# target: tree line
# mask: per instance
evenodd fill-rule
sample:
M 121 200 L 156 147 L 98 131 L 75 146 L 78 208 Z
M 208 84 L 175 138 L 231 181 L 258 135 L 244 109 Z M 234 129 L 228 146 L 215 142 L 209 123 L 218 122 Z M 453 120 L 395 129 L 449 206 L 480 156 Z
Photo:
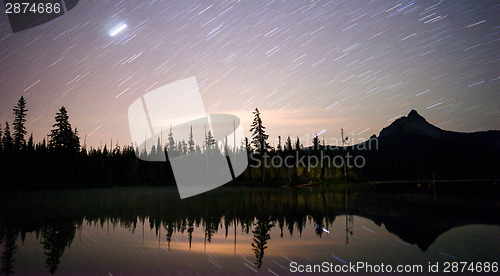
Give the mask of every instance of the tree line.
M 95 148 L 81 144 L 81 138 L 77 128 L 71 125 L 68 112 L 63 105 L 56 114 L 55 121 L 49 135 L 40 142 L 35 144 L 32 133 L 26 142 L 26 124 L 28 111 L 26 100 L 22 96 L 13 109 L 14 119 L 11 127 L 8 122 L 0 126 L 0 178 L 1 186 L 11 188 L 78 187 L 146 185 L 174 185 L 175 179 L 166 152 L 176 155 L 208 150 L 223 155 L 227 148 L 227 140 L 225 145 L 219 145 L 209 130 L 205 137 L 205 141 L 202 147 L 194 144 L 192 130 L 188 141 L 175 141 L 171 128 L 165 143 L 160 141 L 155 145 L 151 145 L 151 151 L 140 150 L 137 145 L 120 146 L 118 144 Z M 326 149 L 324 139 L 321 146 L 318 136 L 314 137 L 312 147 L 305 148 L 298 137 L 293 142 L 289 135 L 283 145 L 279 135 L 277 147 L 270 146 L 260 111 L 256 108 L 254 112 L 254 120 L 250 128 L 251 138 L 241 141 L 243 147 L 233 150 L 247 150 L 249 166 L 243 174 L 238 177 L 236 182 L 245 182 L 257 185 L 290 185 L 301 184 L 313 181 L 324 181 L 345 180 L 345 175 L 342 168 L 322 166 L 306 166 L 295 161 L 306 156 L 320 156 L 320 150 L 326 155 L 337 155 L 343 150 L 337 151 Z M 288 158 L 294 166 L 256 166 L 256 162 L 273 157 Z M 167 156 L 167 162 L 148 162 L 136 157 L 136 152 L 140 156 L 158 154 Z M 351 178 L 355 175 L 354 170 L 349 169 Z

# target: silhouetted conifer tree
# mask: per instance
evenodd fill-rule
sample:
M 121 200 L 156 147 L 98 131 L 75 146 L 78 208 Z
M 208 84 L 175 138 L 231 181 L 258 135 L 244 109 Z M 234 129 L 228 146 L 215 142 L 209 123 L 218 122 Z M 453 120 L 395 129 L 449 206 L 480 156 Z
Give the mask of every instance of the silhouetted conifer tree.
M 292 145 L 291 139 L 289 135 L 287 138 L 287 140 L 285 146 L 285 150 L 289 152 L 291 152 L 293 148 Z
M 190 133 L 188 143 L 188 152 L 190 153 L 195 151 L 195 143 L 193 139 L 193 134 L 192 125 L 190 128 Z
M 207 150 L 209 150 L 213 149 L 217 147 L 217 143 L 213 136 L 211 131 L 209 130 L 207 135 L 206 138 L 205 145 L 206 143 Z
M 73 131 L 71 125 L 69 121 L 69 116 L 64 106 L 62 106 L 55 118 L 56 123 L 52 126 L 55 128 L 51 131 L 49 145 L 50 148 L 57 151 L 74 152 L 78 152 L 80 147 L 79 139 L 77 129 Z
M 168 150 L 172 152 L 175 152 L 176 148 L 175 141 L 173 137 L 172 128 L 171 126 L 170 129 L 168 136 Z
M 299 151 L 300 152 L 302 148 L 302 145 L 301 145 L 299 137 L 297 136 L 296 142 L 295 145 L 295 150 Z
M 263 154 L 268 151 L 270 147 L 267 141 L 269 137 L 270 136 L 265 133 L 265 127 L 262 122 L 260 111 L 259 111 L 257 107 L 253 113 L 254 115 L 254 119 L 250 129 L 250 131 L 252 134 L 252 142 L 254 149 L 254 151 L 258 154 Z
M 32 152 L 34 150 L 34 146 L 33 135 L 32 132 L 28 140 L 27 147 L 28 151 Z
M 181 143 L 182 147 L 182 154 L 186 154 L 188 152 L 188 148 L 186 143 L 183 139 Z
M 2 138 L 2 142 L 4 151 L 8 151 L 12 150 L 12 137 L 10 132 L 10 128 L 8 122 L 6 122 L 4 130 L 4 133 Z
M 26 133 L 27 133 L 25 125 L 26 119 L 25 119 L 27 114 L 25 113 L 29 110 L 26 109 L 26 102 L 24 98 L 25 97 L 21 97 L 13 110 L 15 118 L 14 117 L 13 127 L 14 133 L 13 137 L 14 145 L 15 149 L 20 149 L 24 147 L 26 143 L 25 138 Z
M 277 150 L 278 154 L 281 153 L 282 149 L 281 140 L 281 136 L 278 136 L 278 141 Z
M 317 135 L 313 137 L 313 151 L 318 151 L 320 148 L 320 144 L 318 135 Z

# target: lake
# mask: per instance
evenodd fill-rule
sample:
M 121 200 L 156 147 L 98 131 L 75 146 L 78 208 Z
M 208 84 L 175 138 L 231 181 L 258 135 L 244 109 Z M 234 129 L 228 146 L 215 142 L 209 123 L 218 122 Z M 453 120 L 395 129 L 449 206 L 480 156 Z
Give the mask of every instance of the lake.
M 237 187 L 222 187 L 204 194 L 181 200 L 175 187 L 113 188 L 1 192 L 0 198 L 0 238 L 2 257 L 2 274 L 24 274 L 161 275 L 169 274 L 202 275 L 226 274 L 235 275 L 287 275 L 302 270 L 322 268 L 340 269 L 350 264 L 372 266 L 372 270 L 381 272 L 381 265 L 395 269 L 400 264 L 405 269 L 420 269 L 427 273 L 430 265 L 437 265 L 440 273 L 454 262 L 481 262 L 480 266 L 499 261 L 500 251 L 500 203 L 491 188 L 455 189 L 451 183 L 447 187 L 411 184 L 395 186 L 350 184 L 345 187 L 261 188 Z

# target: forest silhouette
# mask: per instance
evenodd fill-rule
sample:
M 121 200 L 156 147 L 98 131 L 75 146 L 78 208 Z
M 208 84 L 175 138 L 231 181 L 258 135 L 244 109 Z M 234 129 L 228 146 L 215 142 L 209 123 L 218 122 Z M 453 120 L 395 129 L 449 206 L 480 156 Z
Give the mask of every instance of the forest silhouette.
M 500 163 L 497 158 L 500 154 L 500 131 L 469 133 L 458 133 L 441 130 L 431 125 L 414 111 L 382 130 L 380 137 L 373 136 L 365 142 L 355 145 L 345 145 L 342 132 L 342 146 L 327 145 L 317 134 L 312 141 L 312 145 L 306 147 L 298 137 L 292 139 L 289 135 L 282 143 L 282 137 L 278 135 L 278 144 L 270 147 L 261 112 L 255 108 L 253 122 L 250 128 L 251 137 L 235 143 L 233 147 L 217 143 L 210 132 L 206 133 L 202 145 L 194 145 L 192 134 L 188 141 L 176 141 L 171 129 L 165 142 L 158 140 L 147 152 L 136 145 L 121 146 L 112 142 L 99 148 L 88 147 L 76 128 L 71 125 L 69 113 L 63 105 L 56 114 L 53 129 L 41 142 L 35 143 L 32 133 L 26 141 L 27 103 L 22 96 L 13 110 L 14 117 L 12 133 L 8 122 L 0 126 L 0 180 L 2 188 L 53 188 L 151 185 L 175 185 L 175 180 L 168 156 L 205 153 L 227 156 L 227 151 L 247 151 L 249 167 L 233 181 L 233 185 L 244 184 L 262 186 L 302 185 L 306 183 L 335 183 L 345 181 L 363 182 L 372 181 L 420 181 L 482 179 L 499 179 Z M 276 158 L 288 160 L 291 166 L 269 166 L 259 165 L 266 160 Z M 348 156 L 362 156 L 364 161 L 362 167 L 346 166 Z M 148 162 L 144 155 L 167 155 L 167 162 Z M 345 161 L 343 166 L 321 165 L 323 161 L 334 160 L 338 157 Z M 313 157 L 321 164 L 305 164 L 299 161 Z M 419 126 L 416 130 L 412 129 L 415 125 Z

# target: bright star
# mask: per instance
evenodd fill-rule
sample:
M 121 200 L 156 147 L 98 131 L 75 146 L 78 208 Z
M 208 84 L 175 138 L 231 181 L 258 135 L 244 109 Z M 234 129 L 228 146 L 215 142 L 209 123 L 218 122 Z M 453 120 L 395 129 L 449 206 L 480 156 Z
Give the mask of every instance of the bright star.
M 122 24 L 119 25 L 112 29 L 109 34 L 110 36 L 114 36 L 121 32 L 122 31 L 127 27 L 127 25 L 122 23 Z

